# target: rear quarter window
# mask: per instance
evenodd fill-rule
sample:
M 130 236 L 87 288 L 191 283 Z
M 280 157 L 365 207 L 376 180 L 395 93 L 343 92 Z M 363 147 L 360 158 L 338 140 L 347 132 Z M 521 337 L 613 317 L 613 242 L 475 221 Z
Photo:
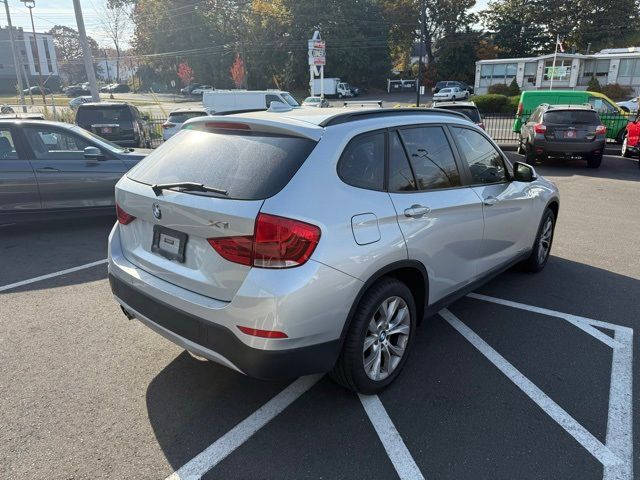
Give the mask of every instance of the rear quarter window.
M 225 198 L 245 200 L 253 200 L 269 198 L 279 192 L 290 180 L 307 158 L 317 143 L 308 139 L 290 136 L 270 135 L 262 133 L 207 131 L 192 129 L 183 129 L 126 174 L 131 179 L 148 185 L 179 182 L 196 182 L 207 186 L 226 190 L 228 194 Z

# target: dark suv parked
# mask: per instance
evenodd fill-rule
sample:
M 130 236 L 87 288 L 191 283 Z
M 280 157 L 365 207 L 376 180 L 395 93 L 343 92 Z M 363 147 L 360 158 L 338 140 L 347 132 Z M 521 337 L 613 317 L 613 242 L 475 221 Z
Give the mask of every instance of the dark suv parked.
M 473 87 L 468 85 L 463 82 L 457 81 L 440 81 L 436 83 L 434 88 L 432 89 L 433 93 L 438 93 L 441 89 L 446 88 L 458 87 L 469 92 L 471 94 L 475 93 Z
M 518 152 L 526 155 L 527 163 L 533 163 L 537 160 L 545 159 L 551 157 L 586 159 L 590 168 L 598 168 L 601 163 L 606 141 L 606 128 L 602 123 L 597 112 L 590 105 L 580 106 L 542 104 L 534 110 L 522 127 L 519 140 Z
M 147 122 L 135 106 L 125 103 L 98 102 L 79 105 L 76 115 L 76 124 L 83 128 L 119 145 L 129 147 L 149 148 L 151 139 Z

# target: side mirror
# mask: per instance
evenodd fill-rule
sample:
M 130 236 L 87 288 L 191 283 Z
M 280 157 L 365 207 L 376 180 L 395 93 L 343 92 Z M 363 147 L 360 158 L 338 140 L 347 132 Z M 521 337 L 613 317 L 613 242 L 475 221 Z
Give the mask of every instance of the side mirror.
M 103 155 L 99 148 L 93 146 L 89 146 L 84 149 L 84 156 L 86 159 L 93 160 L 98 160 L 104 157 L 103 156 Z
M 530 165 L 520 162 L 514 162 L 513 167 L 513 174 L 514 180 L 521 182 L 531 182 L 537 179 L 537 175 L 534 168 Z

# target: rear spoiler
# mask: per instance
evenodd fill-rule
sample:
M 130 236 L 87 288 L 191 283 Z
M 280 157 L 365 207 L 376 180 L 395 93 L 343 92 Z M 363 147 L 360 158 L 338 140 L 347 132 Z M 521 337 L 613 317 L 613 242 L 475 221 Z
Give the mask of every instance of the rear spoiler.
M 193 118 L 184 123 L 182 129 L 213 130 L 229 130 L 249 132 L 257 132 L 300 137 L 309 139 L 318 142 L 323 134 L 323 128 L 314 124 L 289 117 L 286 117 L 286 121 L 279 120 L 277 115 L 267 118 L 261 118 L 249 116 L 233 116 L 229 115 L 216 115 Z M 257 112 L 253 110 L 250 112 Z

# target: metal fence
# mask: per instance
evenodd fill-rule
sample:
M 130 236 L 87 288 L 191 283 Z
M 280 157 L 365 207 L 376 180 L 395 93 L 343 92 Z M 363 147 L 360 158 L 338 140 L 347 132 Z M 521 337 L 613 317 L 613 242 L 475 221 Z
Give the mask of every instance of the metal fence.
M 150 148 L 156 148 L 162 143 L 163 139 L 163 125 L 166 121 L 166 117 L 161 115 L 156 115 L 146 114 L 146 118 L 150 141 Z

